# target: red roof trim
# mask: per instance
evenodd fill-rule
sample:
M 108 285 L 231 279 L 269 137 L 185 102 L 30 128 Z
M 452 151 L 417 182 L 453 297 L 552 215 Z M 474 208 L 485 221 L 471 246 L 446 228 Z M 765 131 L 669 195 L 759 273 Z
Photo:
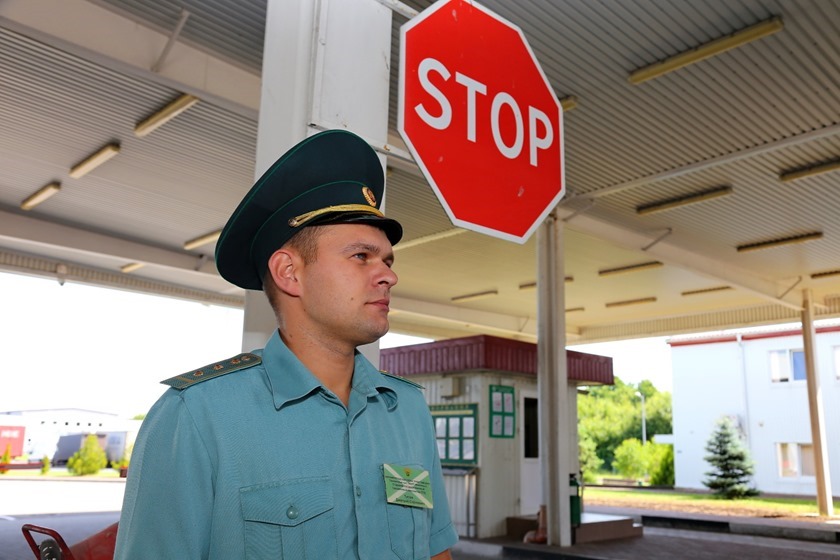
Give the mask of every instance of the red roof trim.
M 680 340 L 669 340 L 668 344 L 673 347 L 730 342 L 734 342 L 738 340 L 737 334 L 717 337 L 700 339 Z M 754 333 L 746 333 L 741 336 L 741 340 L 755 340 L 793 336 L 802 336 L 802 330 L 797 328 L 777 331 Z M 816 334 L 840 332 L 840 325 L 832 326 L 820 327 L 816 329 Z

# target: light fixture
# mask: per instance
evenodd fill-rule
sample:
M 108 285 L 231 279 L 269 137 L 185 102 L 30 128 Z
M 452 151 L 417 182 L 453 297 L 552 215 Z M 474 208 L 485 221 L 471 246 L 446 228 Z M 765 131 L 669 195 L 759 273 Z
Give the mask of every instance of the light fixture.
M 818 164 L 803 168 L 793 169 L 781 172 L 779 175 L 779 179 L 783 182 L 787 182 L 826 173 L 840 169 L 840 159 Z
M 566 112 L 570 111 L 576 107 L 578 103 L 578 98 L 574 95 L 570 95 L 559 99 L 561 106 L 563 111 Z
M 656 302 L 658 298 L 654 297 L 645 297 L 647 298 L 642 298 L 627 300 L 606 303 L 605 307 L 609 308 L 641 304 Z
M 112 158 L 120 152 L 120 144 L 116 143 L 110 143 L 78 163 L 72 167 L 69 173 L 70 177 L 77 179 L 82 177 L 94 169 Z
M 637 206 L 636 211 L 638 215 L 644 215 L 671 209 L 705 201 L 728 195 L 733 193 L 733 188 L 729 186 L 724 186 L 710 189 L 685 195 Z
M 750 42 L 770 35 L 783 29 L 783 19 L 777 16 L 722 37 L 631 72 L 628 77 L 629 83 L 636 85 L 722 53 Z
M 149 134 L 191 107 L 199 101 L 199 98 L 189 94 L 183 94 L 162 108 L 145 119 L 136 124 L 134 131 L 136 136 L 143 137 Z
M 662 262 L 656 261 L 651 261 L 642 263 L 620 267 L 599 270 L 598 272 L 599 276 L 606 276 L 626 273 L 631 272 L 635 272 L 657 268 L 664 266 Z
M 204 245 L 216 242 L 219 238 L 221 234 L 222 230 L 217 230 L 212 232 L 195 238 L 187 241 L 184 243 L 183 248 L 186 250 L 192 250 Z
M 686 296 L 697 295 L 721 291 L 731 290 L 732 286 L 728 286 L 719 286 L 707 288 L 692 290 L 685 291 L 681 292 L 681 296 Z
M 585 311 L 585 307 L 575 307 L 573 308 L 567 308 L 565 309 L 565 313 L 581 312 Z
M 811 279 L 816 279 L 829 277 L 833 276 L 840 275 L 840 269 L 833 270 L 823 271 L 819 272 L 810 274 Z
M 519 290 L 529 290 L 537 288 L 537 282 L 533 281 L 529 282 L 523 283 L 519 285 Z M 564 283 L 569 283 L 574 281 L 574 276 L 564 276 Z
M 132 262 L 124 265 L 120 267 L 121 272 L 128 274 L 133 272 L 145 266 L 145 263 L 136 262 Z
M 819 231 L 809 233 L 753 243 L 739 245 L 735 248 L 739 252 L 746 252 L 771 248 L 792 244 L 806 242 L 823 238 L 823 232 Z
M 498 295 L 498 291 L 499 290 L 495 289 L 485 291 L 453 297 L 450 299 L 454 303 L 458 303 L 470 301 L 487 297 L 492 296 Z
M 20 208 L 27 211 L 42 203 L 60 191 L 60 182 L 53 182 L 46 185 L 22 201 L 20 205 Z

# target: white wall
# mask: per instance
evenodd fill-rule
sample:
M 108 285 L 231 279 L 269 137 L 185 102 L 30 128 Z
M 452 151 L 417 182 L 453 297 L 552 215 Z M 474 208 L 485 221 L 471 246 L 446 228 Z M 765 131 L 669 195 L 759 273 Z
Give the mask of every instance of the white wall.
M 672 401 L 675 462 L 675 486 L 687 488 L 703 488 L 702 481 L 710 467 L 703 458 L 706 453 L 704 448 L 718 418 L 724 415 L 737 415 L 743 423 L 744 403 L 743 376 L 741 371 L 738 347 L 736 343 L 714 343 L 672 347 L 673 386 Z
M 702 489 L 703 473 L 711 468 L 703 458 L 703 449 L 716 420 L 723 415 L 736 415 L 741 422 L 755 467 L 754 483 L 760 491 L 768 493 L 815 495 L 816 487 L 814 476 L 782 477 L 779 469 L 778 443 L 811 444 L 808 402 L 805 381 L 772 382 L 770 370 L 770 352 L 777 350 L 802 350 L 803 344 L 800 334 L 735 341 L 672 347 L 674 389 L 673 396 L 676 486 Z M 825 417 L 826 439 L 834 496 L 840 494 L 840 386 L 834 361 L 834 346 L 840 346 L 840 332 L 818 332 L 816 339 L 817 372 L 819 376 Z

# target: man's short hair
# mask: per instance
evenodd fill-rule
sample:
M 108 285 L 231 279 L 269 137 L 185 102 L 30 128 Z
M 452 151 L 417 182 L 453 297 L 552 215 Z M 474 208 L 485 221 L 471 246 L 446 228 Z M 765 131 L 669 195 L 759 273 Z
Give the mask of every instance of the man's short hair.
M 310 226 L 304 228 L 295 234 L 283 247 L 291 249 L 300 255 L 305 265 L 317 261 L 317 254 L 318 240 L 325 226 Z M 272 308 L 277 312 L 277 308 L 279 291 L 271 275 L 271 271 L 266 271 L 262 284 L 265 293 Z

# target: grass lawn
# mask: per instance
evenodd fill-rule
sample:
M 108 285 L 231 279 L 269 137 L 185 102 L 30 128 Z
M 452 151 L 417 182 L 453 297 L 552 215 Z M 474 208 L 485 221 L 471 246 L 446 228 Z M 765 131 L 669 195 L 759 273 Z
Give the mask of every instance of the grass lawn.
M 0 475 L 0 480 L 4 478 L 32 478 L 34 477 L 47 479 L 62 478 L 87 479 L 119 478 L 119 472 L 110 468 L 101 469 L 98 474 L 79 476 L 68 472 L 66 468 L 55 467 L 50 469 L 48 473 L 42 475 L 39 468 L 29 469 L 14 469 Z
M 704 493 L 694 493 L 662 490 L 602 488 L 587 486 L 583 493 L 584 504 L 602 505 L 607 506 L 692 512 L 709 514 L 769 517 L 813 517 L 818 515 L 816 499 L 791 498 L 774 496 L 770 497 L 761 496 L 735 500 L 726 500 Z M 835 511 L 840 511 L 840 502 L 834 502 Z

